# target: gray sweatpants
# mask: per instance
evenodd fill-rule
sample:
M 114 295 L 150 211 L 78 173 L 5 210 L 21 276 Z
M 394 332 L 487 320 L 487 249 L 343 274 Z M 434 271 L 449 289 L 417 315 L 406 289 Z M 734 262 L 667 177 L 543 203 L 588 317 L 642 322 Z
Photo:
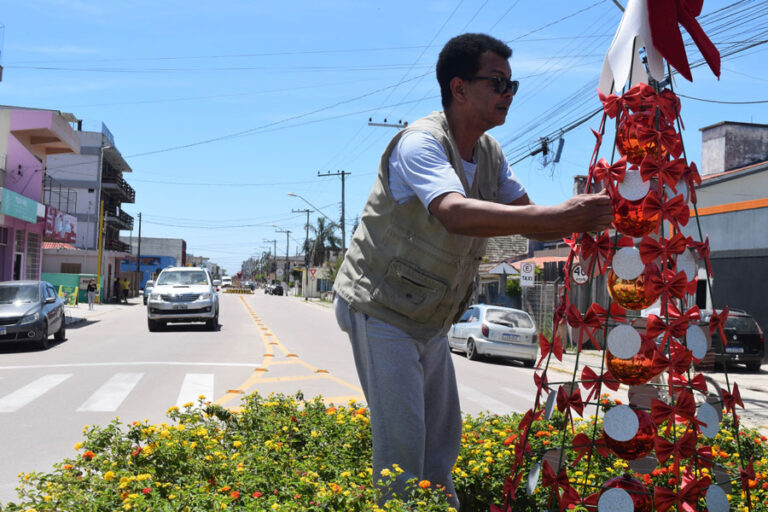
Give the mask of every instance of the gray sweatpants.
M 397 463 L 403 471 L 393 486 L 385 490 L 385 495 L 397 494 L 404 497 L 405 481 L 414 478 L 445 486 L 451 505 L 458 510 L 459 504 L 452 481 L 451 472 L 460 450 L 462 423 L 456 380 L 446 336 L 439 336 L 427 341 L 416 340 L 403 331 L 381 321 L 358 312 L 337 295 L 334 301 L 335 314 L 340 327 L 349 335 L 359 378 L 369 407 L 373 440 L 373 477 L 376 482 L 382 470 Z

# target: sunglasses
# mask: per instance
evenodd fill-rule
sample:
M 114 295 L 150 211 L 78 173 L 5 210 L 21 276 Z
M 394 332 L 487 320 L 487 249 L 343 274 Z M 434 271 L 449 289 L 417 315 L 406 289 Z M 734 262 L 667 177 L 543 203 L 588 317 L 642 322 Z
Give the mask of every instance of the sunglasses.
M 509 80 L 505 78 L 496 76 L 474 76 L 469 80 L 488 80 L 493 82 L 493 90 L 499 94 L 504 94 L 509 91 L 513 96 L 517 93 L 519 86 L 519 81 L 515 80 Z

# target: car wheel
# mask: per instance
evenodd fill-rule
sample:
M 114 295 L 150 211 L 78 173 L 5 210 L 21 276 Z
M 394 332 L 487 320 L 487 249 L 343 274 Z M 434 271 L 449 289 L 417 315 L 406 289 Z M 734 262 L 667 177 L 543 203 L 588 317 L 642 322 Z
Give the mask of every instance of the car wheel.
M 143 296 L 143 304 L 146 305 L 147 305 L 147 300 L 149 299 L 145 296 L 144 298 Z
M 50 346 L 48 338 L 49 337 L 48 332 L 48 326 L 46 321 L 43 325 L 40 341 L 38 341 L 39 345 L 42 350 L 47 350 Z
M 155 332 L 160 330 L 160 322 L 155 320 L 149 319 L 148 320 L 148 328 L 150 332 Z
M 534 360 L 522 360 L 524 367 L 529 368 L 533 368 L 535 364 L 536 361 Z
M 216 331 L 218 327 L 218 314 L 219 316 L 218 309 L 215 314 L 214 318 L 207 320 L 206 325 L 208 330 L 212 331 Z
M 466 357 L 470 360 L 474 361 L 479 359 L 479 355 L 477 351 L 475 343 L 473 339 L 469 338 L 467 341 L 466 352 Z
M 61 324 L 60 328 L 54 335 L 54 339 L 59 342 L 65 341 L 66 337 L 66 319 L 64 314 L 62 312 Z
M 759 373 L 761 368 L 761 362 L 750 362 L 746 363 L 746 368 L 748 372 L 755 373 Z

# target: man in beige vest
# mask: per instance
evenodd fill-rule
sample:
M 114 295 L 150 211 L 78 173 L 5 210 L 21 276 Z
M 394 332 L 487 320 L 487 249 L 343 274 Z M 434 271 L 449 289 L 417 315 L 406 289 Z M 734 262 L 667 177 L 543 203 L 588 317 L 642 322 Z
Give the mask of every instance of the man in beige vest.
M 497 141 L 484 132 L 503 123 L 519 83 L 511 80 L 510 49 L 505 43 L 484 34 L 465 34 L 451 39 L 441 51 L 436 68 L 444 110 L 420 119 L 397 134 L 382 155 L 376 180 L 334 285 L 336 317 L 342 329 L 350 335 L 357 371 L 371 412 L 374 481 L 395 463 L 404 471 L 395 483 L 385 489 L 385 497 L 406 492 L 405 481 L 414 478 L 444 486 L 450 502 L 458 509 L 459 504 L 450 474 L 459 452 L 461 435 L 461 416 L 456 380 L 445 333 L 470 301 L 477 268 L 484 253 L 487 237 L 517 234 L 551 240 L 575 233 L 606 229 L 614 218 L 607 194 L 578 195 L 557 206 L 541 206 L 531 203 L 523 187 L 515 178 Z

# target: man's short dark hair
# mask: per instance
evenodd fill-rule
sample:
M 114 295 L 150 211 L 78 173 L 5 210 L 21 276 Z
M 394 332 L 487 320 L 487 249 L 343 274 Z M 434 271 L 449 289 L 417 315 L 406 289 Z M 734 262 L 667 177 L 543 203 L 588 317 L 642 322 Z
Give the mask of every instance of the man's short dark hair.
M 436 68 L 437 79 L 440 85 L 443 108 L 447 108 L 452 103 L 452 93 L 450 89 L 450 82 L 455 77 L 466 79 L 473 77 L 478 71 L 480 67 L 480 56 L 488 50 L 508 60 L 512 54 L 511 48 L 501 41 L 485 34 L 473 33 L 467 33 L 455 37 L 448 41 L 440 53 Z

